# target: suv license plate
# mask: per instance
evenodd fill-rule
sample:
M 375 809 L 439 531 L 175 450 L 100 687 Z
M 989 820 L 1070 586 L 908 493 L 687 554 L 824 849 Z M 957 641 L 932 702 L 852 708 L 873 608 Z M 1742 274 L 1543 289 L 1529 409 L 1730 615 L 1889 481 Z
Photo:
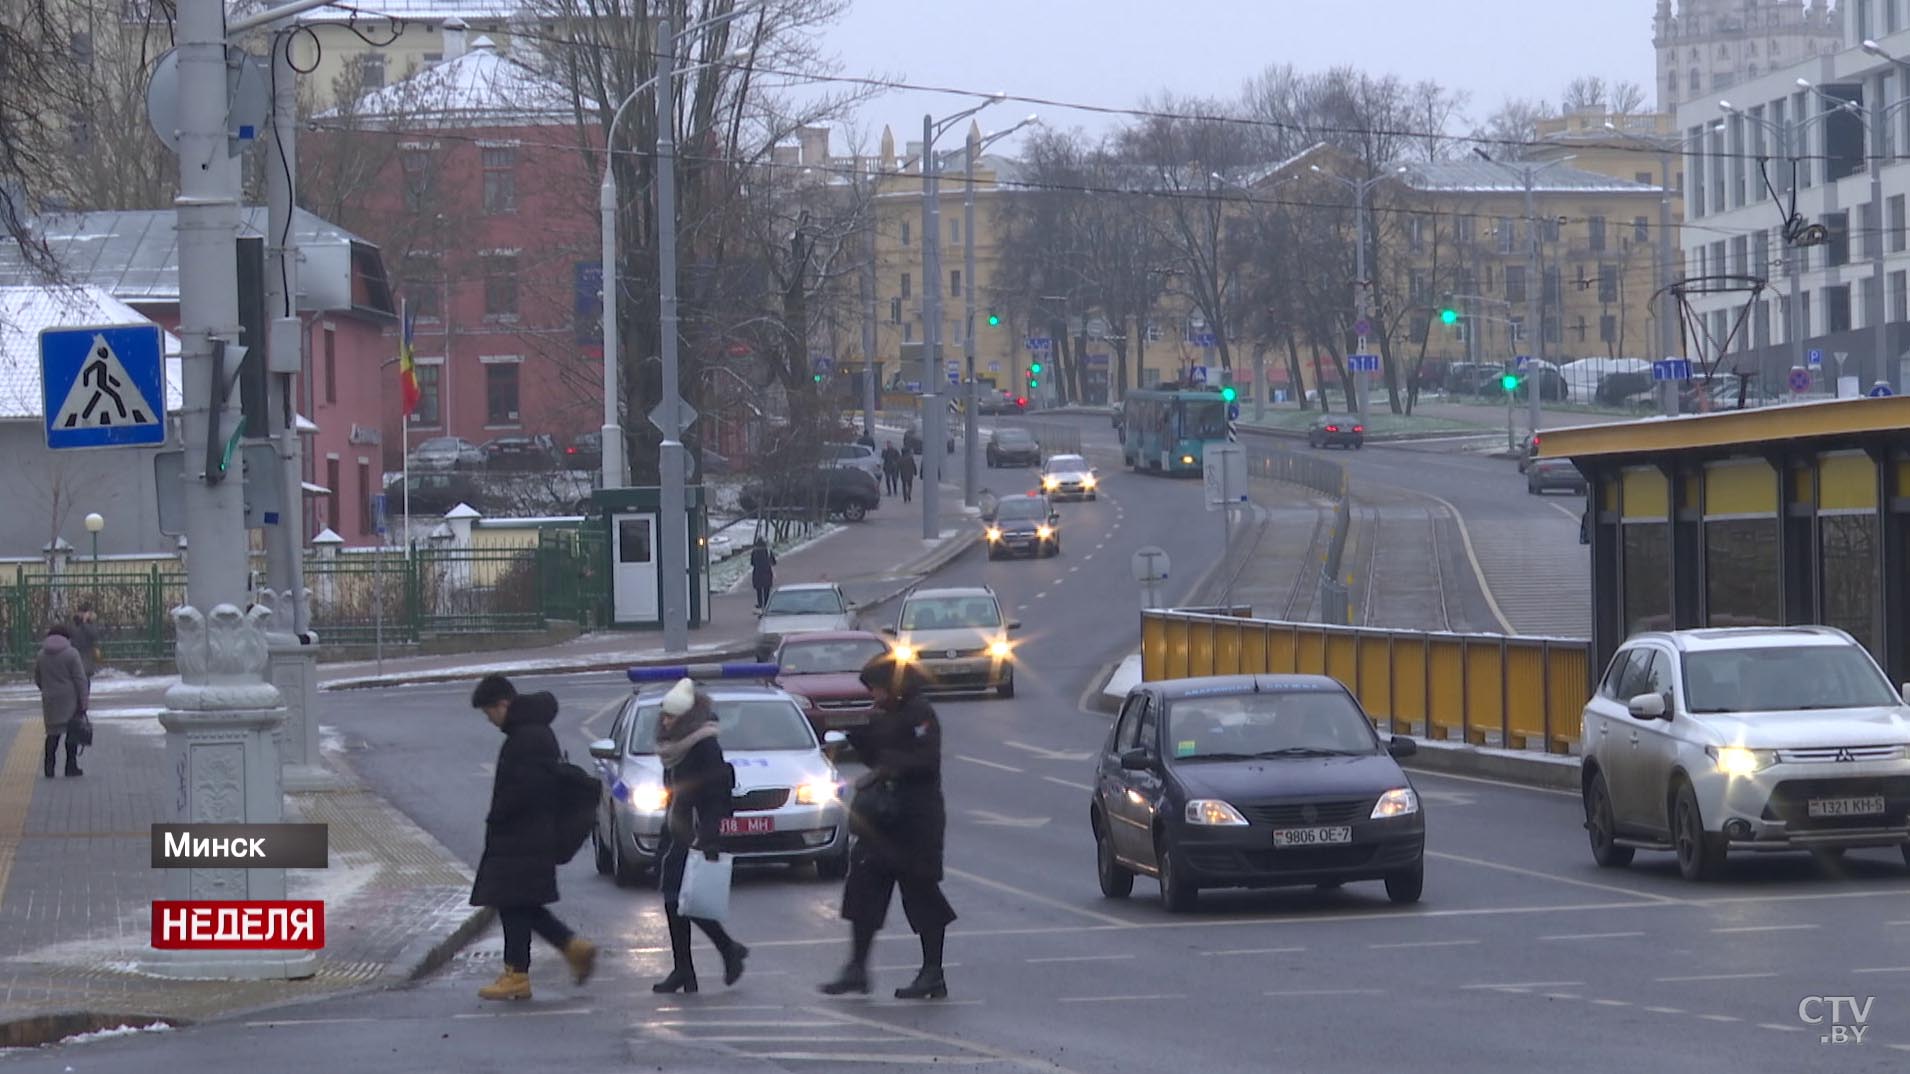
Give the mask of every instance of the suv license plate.
M 1352 828 L 1348 826 L 1339 826 L 1281 830 L 1272 832 L 1272 845 L 1276 847 L 1296 847 L 1344 844 L 1352 842 Z
M 1866 796 L 1862 797 L 1828 798 L 1810 799 L 1808 805 L 1809 815 L 1814 818 L 1826 818 L 1883 814 L 1886 810 L 1884 796 Z
M 723 817 L 719 822 L 719 833 L 726 836 L 768 834 L 775 832 L 775 818 L 770 816 Z

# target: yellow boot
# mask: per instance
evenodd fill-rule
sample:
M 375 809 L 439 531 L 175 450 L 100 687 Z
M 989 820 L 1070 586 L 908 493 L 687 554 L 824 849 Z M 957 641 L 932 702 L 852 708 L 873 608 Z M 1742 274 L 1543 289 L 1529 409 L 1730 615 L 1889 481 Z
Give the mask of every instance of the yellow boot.
M 527 971 L 519 970 L 506 966 L 496 981 L 479 989 L 479 997 L 486 1000 L 529 1000 L 532 996 L 531 983 Z
M 562 953 L 573 973 L 575 981 L 578 985 L 585 984 L 593 974 L 598 948 L 580 937 L 574 936 L 563 946 Z

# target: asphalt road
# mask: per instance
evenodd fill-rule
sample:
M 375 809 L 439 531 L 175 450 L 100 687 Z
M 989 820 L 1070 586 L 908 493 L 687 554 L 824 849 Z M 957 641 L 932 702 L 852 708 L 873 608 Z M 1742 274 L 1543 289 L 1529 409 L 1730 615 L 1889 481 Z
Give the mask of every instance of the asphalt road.
M 1134 594 L 1126 553 L 1139 543 L 1161 543 L 1179 563 L 1210 563 L 1219 550 L 1218 528 L 1199 524 L 1199 485 L 1110 474 L 1103 502 L 1063 507 L 1065 553 L 1056 560 L 989 563 L 972 552 L 943 572 L 948 581 L 986 580 L 1023 613 L 1021 688 L 1016 699 L 941 702 L 950 821 L 947 890 L 961 917 L 949 939 L 950 1000 L 906 1005 L 886 996 L 912 974 L 918 954 L 897 910 L 876 951 L 877 998 L 824 999 L 814 991 L 846 954 L 846 928 L 836 917 L 838 886 L 783 869 L 744 874 L 736 889 L 733 931 L 755 949 L 745 979 L 730 990 L 715 981 L 715 953 L 697 940 L 706 991 L 697 996 L 657 998 L 647 988 L 669 965 L 656 893 L 617 889 L 582 856 L 564 870 L 561 915 L 606 946 L 600 978 L 574 989 L 551 952 L 536 952 L 537 1000 L 501 1009 L 472 994 L 498 970 L 495 931 L 422 984 L 169 1033 L 66 1046 L 0 1059 L 0 1067 L 66 1072 L 233 1071 L 769 1071 L 995 1069 L 1081 1072 L 1484 1071 L 1899 1071 L 1910 1050 L 1910 879 L 1898 854 L 1852 853 L 1842 876 L 1827 876 L 1805 857 L 1735 860 L 1720 883 L 1686 885 L 1667 856 L 1645 855 L 1629 871 L 1598 870 L 1590 861 L 1573 796 L 1482 781 L 1417 774 L 1430 826 L 1426 899 L 1415 907 L 1392 907 L 1377 885 L 1204 895 L 1198 914 L 1167 916 L 1146 879 L 1128 901 L 1103 900 L 1096 888 L 1086 809 L 1093 762 L 1109 724 L 1075 703 L 1094 671 L 1131 644 Z M 342 737 L 350 764 L 456 852 L 475 859 L 496 739 L 455 686 L 324 696 L 324 721 Z M 626 687 L 605 675 L 542 680 L 564 700 L 559 738 L 577 751 Z M 1820 1044 L 1829 1028 L 1802 1023 L 1798 1004 L 1809 996 L 1874 996 L 1863 1044 Z

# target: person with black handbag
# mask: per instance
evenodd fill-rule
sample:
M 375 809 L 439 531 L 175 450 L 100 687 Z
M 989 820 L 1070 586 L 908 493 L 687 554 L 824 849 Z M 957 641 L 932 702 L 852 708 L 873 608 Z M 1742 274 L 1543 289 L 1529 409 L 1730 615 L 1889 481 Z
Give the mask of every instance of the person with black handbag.
M 692 922 L 717 946 L 723 960 L 725 985 L 734 985 L 742 976 L 749 949 L 732 938 L 718 920 L 680 915 L 678 900 L 693 849 L 711 863 L 719 860 L 721 820 L 731 815 L 734 772 L 722 754 L 711 698 L 690 679 L 681 679 L 662 700 L 656 750 L 664 768 L 664 785 L 668 794 L 660 857 L 660 882 L 673 959 L 672 973 L 652 986 L 656 994 L 699 991 L 690 947 Z
M 47 628 L 42 647 L 34 662 L 34 681 L 41 694 L 43 723 L 45 733 L 44 775 L 53 779 L 61 740 L 65 739 L 65 775 L 74 778 L 83 774 L 77 762 L 80 747 L 91 741 L 91 728 L 85 714 L 90 700 L 90 680 L 81 653 L 72 643 L 70 629 L 62 624 Z
M 852 849 L 840 915 L 852 925 L 852 956 L 836 978 L 820 986 L 823 994 L 869 993 L 871 986 L 867 963 L 875 936 L 884 924 L 894 890 L 899 886 L 905 916 L 920 940 L 923 965 L 912 982 L 894 992 L 899 999 L 946 998 L 948 991 L 943 963 L 945 930 L 957 917 L 941 890 L 946 817 L 941 781 L 941 732 L 938 717 L 926 697 L 927 679 L 919 666 L 885 654 L 870 660 L 859 676 L 874 698 L 875 712 L 867 726 L 848 732 L 849 741 L 870 770 L 860 779 L 851 806 Z

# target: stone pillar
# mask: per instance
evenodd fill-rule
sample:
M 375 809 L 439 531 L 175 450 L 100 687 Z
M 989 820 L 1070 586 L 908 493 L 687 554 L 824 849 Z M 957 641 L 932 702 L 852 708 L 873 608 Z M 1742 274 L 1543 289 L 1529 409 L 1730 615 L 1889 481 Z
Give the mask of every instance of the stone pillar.
M 230 604 L 219 604 L 207 616 L 188 604 L 174 609 L 180 682 L 166 692 L 167 710 L 159 717 L 167 733 L 168 767 L 174 787 L 174 821 L 188 823 L 277 823 L 283 820 L 277 733 L 286 715 L 278 688 L 263 679 L 269 659 L 270 610 L 257 605 L 245 613 Z M 198 951 L 150 950 L 140 966 L 141 972 L 174 979 L 268 980 L 311 977 L 316 970 L 316 953 L 300 951 Z M 285 870 L 259 869 L 180 869 L 166 871 L 166 898 L 174 900 L 278 900 L 287 897 Z
M 318 638 L 315 631 L 298 634 L 272 629 L 266 634 L 269 651 L 268 681 L 277 688 L 285 704 L 285 720 L 277 735 L 283 787 L 287 791 L 309 791 L 339 786 L 338 777 L 325 765 L 320 751 L 317 698 L 318 686 L 317 666 Z M 280 620 L 280 609 L 290 610 L 289 594 L 277 594 L 267 590 L 259 595 L 259 604 L 272 612 L 275 626 Z

